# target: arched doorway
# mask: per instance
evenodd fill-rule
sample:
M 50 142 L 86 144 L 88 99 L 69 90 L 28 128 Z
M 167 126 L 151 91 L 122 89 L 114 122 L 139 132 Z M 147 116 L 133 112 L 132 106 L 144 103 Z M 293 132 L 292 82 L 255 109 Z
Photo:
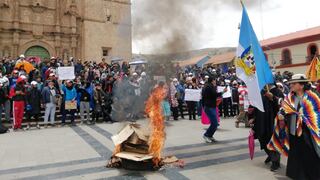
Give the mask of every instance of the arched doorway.
M 50 57 L 49 51 L 43 47 L 41 46 L 33 46 L 29 48 L 28 48 L 25 53 L 25 56 L 28 57 L 34 56 L 39 57 L 43 60 L 44 59 L 49 59 Z

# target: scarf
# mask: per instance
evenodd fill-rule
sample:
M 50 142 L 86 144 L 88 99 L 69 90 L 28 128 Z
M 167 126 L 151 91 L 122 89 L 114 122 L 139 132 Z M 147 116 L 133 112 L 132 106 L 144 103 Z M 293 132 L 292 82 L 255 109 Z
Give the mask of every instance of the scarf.
M 284 99 L 284 103 L 280 109 L 282 111 L 287 115 L 297 115 L 297 120 L 296 133 L 299 138 L 302 134 L 302 127 L 303 123 L 306 125 L 317 145 L 320 147 L 320 99 L 317 94 L 311 91 L 306 91 L 302 98 L 300 103 L 301 107 L 299 113 L 294 107 L 294 102 L 295 98 L 293 92 L 289 93 L 287 97 Z M 290 148 L 289 143 L 289 131 L 287 125 L 283 128 L 280 127 L 279 113 L 275 120 L 274 132 L 270 141 L 268 145 L 268 149 L 272 151 L 276 151 L 283 154 L 287 156 Z

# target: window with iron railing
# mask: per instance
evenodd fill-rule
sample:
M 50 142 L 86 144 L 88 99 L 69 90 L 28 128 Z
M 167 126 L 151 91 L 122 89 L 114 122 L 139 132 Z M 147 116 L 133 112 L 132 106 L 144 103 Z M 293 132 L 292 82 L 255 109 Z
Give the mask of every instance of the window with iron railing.
M 283 65 L 287 65 L 292 64 L 292 60 L 291 53 L 289 49 L 284 49 L 282 52 L 282 60 L 280 60 L 280 64 Z
M 310 44 L 307 48 L 307 52 L 308 56 L 306 56 L 306 62 L 311 62 L 313 59 L 314 58 L 319 56 L 318 50 L 318 46 L 315 44 Z

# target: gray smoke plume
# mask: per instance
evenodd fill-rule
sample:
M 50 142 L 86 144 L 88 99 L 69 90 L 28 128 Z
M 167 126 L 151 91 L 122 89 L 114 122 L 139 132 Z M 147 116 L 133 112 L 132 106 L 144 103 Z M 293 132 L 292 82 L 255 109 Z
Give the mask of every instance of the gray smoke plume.
M 208 10 L 215 12 L 219 12 L 220 11 L 219 7 L 224 6 L 228 6 L 230 11 L 241 9 L 241 5 L 239 0 L 133 0 L 132 12 L 133 24 L 133 40 L 136 42 L 142 41 L 146 39 L 150 39 L 150 45 L 152 48 L 154 54 L 166 53 L 166 54 L 179 52 L 194 49 L 196 43 L 200 43 L 199 40 L 200 35 L 203 29 L 201 18 L 211 18 L 209 17 L 202 17 L 201 15 L 203 11 Z M 262 0 L 244 0 L 246 7 L 259 6 Z M 264 3 L 270 0 L 265 0 Z

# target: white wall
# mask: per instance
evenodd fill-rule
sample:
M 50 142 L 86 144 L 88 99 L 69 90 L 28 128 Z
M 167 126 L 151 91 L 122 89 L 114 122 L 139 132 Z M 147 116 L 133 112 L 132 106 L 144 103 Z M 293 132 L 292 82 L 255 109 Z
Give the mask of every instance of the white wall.
M 315 41 L 313 42 L 305 43 L 291 46 L 280 48 L 279 49 L 267 50 L 265 52 L 268 56 L 268 62 L 269 62 L 271 66 L 274 59 L 276 63 L 276 66 L 280 66 L 280 60 L 282 59 L 281 52 L 282 54 L 282 50 L 286 49 L 286 48 L 290 50 L 292 58 L 292 62 L 293 66 L 295 64 L 305 63 L 306 61 L 306 57 L 308 56 L 308 52 L 307 49 L 309 45 L 313 43 L 317 44 L 318 48 L 318 52 L 320 49 L 320 41 Z M 295 73 L 305 73 L 306 69 L 307 66 L 297 66 L 299 67 L 295 67 L 281 68 L 275 70 L 282 72 L 285 71 L 291 71 Z

